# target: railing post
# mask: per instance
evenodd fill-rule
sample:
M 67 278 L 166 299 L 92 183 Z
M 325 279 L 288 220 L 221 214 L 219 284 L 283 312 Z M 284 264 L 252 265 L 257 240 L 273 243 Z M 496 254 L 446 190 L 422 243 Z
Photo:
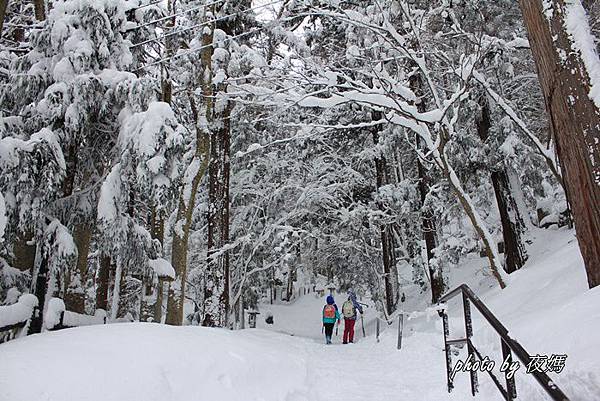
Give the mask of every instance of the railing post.
M 41 314 L 39 306 L 35 306 L 33 309 L 32 314 L 30 318 L 29 323 L 27 327 L 27 333 L 24 335 L 29 335 L 34 334 L 34 331 L 32 330 L 32 326 L 34 323 L 35 319 L 37 319 L 38 314 Z
M 403 325 L 403 313 L 399 314 L 398 331 L 398 338 L 397 349 L 400 350 L 401 348 L 402 343 Z
M 471 339 L 473 335 L 472 320 L 471 315 L 470 302 L 463 291 L 462 295 L 465 325 L 465 331 L 467 343 L 467 347 L 468 355 L 475 357 L 474 353 L 473 346 Z M 478 379 L 476 370 L 470 370 L 470 374 L 471 390 L 473 397 L 478 391 Z
M 448 344 L 449 328 L 448 321 L 448 317 L 445 310 L 441 310 L 438 312 L 442 319 L 443 326 L 444 340 L 444 348 L 446 359 L 447 380 L 447 384 L 448 392 L 450 393 L 454 387 L 451 376 L 452 364 L 450 349 L 450 344 Z
M 380 330 L 380 321 L 379 317 L 377 317 L 376 322 L 376 338 L 377 342 L 379 342 Z
M 506 391 L 507 401 L 512 401 L 517 397 L 516 386 L 514 376 L 508 378 L 509 370 L 505 370 L 506 386 L 507 386 Z M 502 338 L 501 340 L 502 353 L 503 355 L 503 360 L 508 362 L 509 367 L 512 363 L 512 354 L 510 348 Z

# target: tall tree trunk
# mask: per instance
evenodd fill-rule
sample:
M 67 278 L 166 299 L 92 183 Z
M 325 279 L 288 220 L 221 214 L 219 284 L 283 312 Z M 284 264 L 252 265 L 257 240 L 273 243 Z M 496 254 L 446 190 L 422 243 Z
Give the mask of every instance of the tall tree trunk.
M 150 222 L 151 228 L 151 234 L 153 238 L 159 240 L 162 248 L 164 245 L 164 220 L 163 211 L 156 206 L 158 205 L 152 205 L 152 209 Z M 153 311 L 153 317 L 154 321 L 159 323 L 162 321 L 165 280 L 158 276 L 155 292 Z M 173 86 L 169 68 L 164 68 L 163 72 L 162 91 L 162 101 L 169 104 L 172 104 Z M 178 47 L 175 42 L 179 38 L 176 35 L 165 38 L 166 58 L 171 57 Z M 176 13 L 176 0 L 169 0 L 167 5 L 169 13 L 173 15 Z M 175 28 L 176 22 L 176 17 L 174 16 L 168 21 L 167 32 L 169 32 Z M 187 263 L 187 257 L 184 263 Z
M 200 113 L 197 108 L 192 94 L 190 92 L 190 105 L 196 128 L 196 149 L 194 159 L 186 171 L 184 184 L 180 192 L 177 216 L 172 244 L 172 263 L 177 277 L 169 284 L 166 323 L 173 325 L 181 325 L 183 321 L 183 306 L 185 294 L 185 281 L 187 273 L 187 255 L 191 221 L 199 184 L 207 169 L 209 160 L 210 144 L 209 134 L 204 124 L 200 124 Z M 202 75 L 203 109 L 203 117 L 209 125 L 212 121 L 214 104 L 212 84 L 212 57 L 213 51 L 211 47 L 214 29 L 204 29 L 202 39 L 201 62 L 204 70 Z
M 84 313 L 85 309 L 85 294 L 83 288 L 85 271 L 87 270 L 87 259 L 91 234 L 89 228 L 86 228 L 83 223 L 75 223 L 72 230 L 73 238 L 78 249 L 78 256 L 74 266 L 66 266 L 63 278 L 63 285 L 65 289 L 64 298 L 66 309 L 72 311 L 80 313 Z M 73 194 L 79 161 L 78 157 L 79 143 L 75 138 L 69 146 L 65 155 L 66 169 L 67 173 L 62 184 L 62 197 L 68 197 Z
M 44 316 L 49 300 L 53 297 L 59 296 L 61 292 L 61 287 L 62 279 L 60 269 L 50 269 L 49 263 L 51 256 L 48 244 L 54 244 L 56 241 L 55 232 L 50 237 L 43 235 L 39 242 L 40 246 L 37 248 L 34 269 L 32 276 L 31 291 L 38 299 L 38 314 L 33 318 L 30 326 L 29 333 L 40 333 L 43 328 Z M 45 230 L 47 226 L 43 226 Z
M 118 258 L 117 260 L 114 278 L 111 305 L 111 319 L 122 318 L 135 310 L 132 305 L 131 300 L 139 289 L 134 284 L 133 278 L 139 278 L 141 283 L 141 278 L 136 275 L 136 266 L 132 264 L 130 260 Z M 130 187 L 127 208 L 127 214 L 132 221 L 135 214 L 135 191 Z
M 230 117 L 234 104 L 229 98 L 227 92 L 228 86 L 226 78 L 216 85 L 214 96 L 217 102 L 214 106 L 210 142 L 208 226 L 207 257 L 207 269 L 205 274 L 204 305 L 204 314 L 202 325 L 223 327 L 229 325 L 230 303 L 230 275 L 229 252 L 226 248 L 229 244 L 229 218 L 230 200 L 229 196 L 230 176 L 230 148 L 231 124 Z M 232 18 L 218 23 L 217 27 L 230 36 L 236 34 L 238 19 Z M 227 58 L 215 62 L 215 68 L 226 74 L 228 63 Z M 250 1 L 238 1 L 238 6 L 244 8 L 250 7 Z
M 34 240 L 33 233 L 29 232 L 19 233 L 13 245 L 13 255 L 12 266 L 24 272 L 28 271 L 32 274 L 35 263 L 36 251 L 36 246 Z
M 491 178 L 500 214 L 503 235 L 505 263 L 504 269 L 507 273 L 511 273 L 521 268 L 527 260 L 527 253 L 523 239 L 524 231 L 524 224 L 512 194 L 511 187 L 506 172 L 502 171 L 496 171 L 491 173 Z
M 111 320 L 115 320 L 119 316 L 122 311 L 121 291 L 123 287 L 124 281 L 123 263 L 117 263 L 115 271 L 111 303 Z
M 38 301 L 38 309 L 30 324 L 29 332 L 30 334 L 41 333 L 43 325 L 43 315 L 48 286 L 47 285 L 49 274 L 47 259 L 43 254 L 43 250 L 38 248 L 37 253 L 39 260 L 36 271 L 32 275 L 32 292 L 36 297 Z
M 144 275 L 145 279 L 149 281 L 144 284 L 147 286 L 154 286 L 152 295 L 153 307 L 152 317 L 154 322 L 162 322 L 162 307 L 164 296 L 164 279 L 158 276 L 156 284 L 154 282 L 154 276 L 146 274 L 148 275 Z M 152 205 L 151 209 L 150 224 L 150 231 L 153 239 L 157 239 L 160 243 L 162 248 L 164 245 L 164 219 L 162 210 L 159 210 L 156 205 Z
M 229 252 L 222 249 L 229 244 L 229 192 L 230 170 L 230 114 L 234 104 L 227 99 L 223 99 L 226 104 L 222 112 L 215 116 L 214 124 L 217 125 L 211 139 L 211 161 L 209 167 L 209 201 L 208 224 L 208 247 L 207 280 L 205 289 L 203 325 L 223 327 L 228 324 L 229 304 L 229 283 L 230 279 L 229 264 Z M 224 93 L 226 88 L 221 88 L 220 92 Z
M 585 60 L 582 56 L 581 49 L 582 43 L 575 43 L 570 31 L 576 22 L 579 35 L 589 32 L 589 25 L 584 16 L 585 12 L 579 0 L 553 0 L 549 1 L 535 0 L 519 0 L 529 35 L 529 38 L 548 112 L 550 116 L 552 132 L 556 140 L 558 156 L 564 171 L 563 177 L 568 198 L 571 202 L 577 235 L 586 270 L 590 288 L 600 285 L 600 209 L 600 100 L 597 95 L 591 94 L 591 79 L 586 62 L 598 62 L 598 55 L 594 52 L 587 52 Z
M 97 276 L 96 277 L 96 310 L 101 309 L 108 311 L 108 295 L 110 279 L 111 261 L 110 256 L 106 255 L 102 255 L 100 258 Z
M 380 229 L 380 237 L 382 245 L 384 276 L 385 303 L 388 314 L 392 314 L 396 309 L 399 297 L 399 293 L 397 271 L 394 236 L 391 225 L 385 223 Z M 385 185 L 389 182 L 387 161 L 383 154 L 375 158 L 376 180 L 376 186 L 378 189 Z M 379 127 L 374 127 L 372 130 L 373 142 L 375 146 L 379 143 Z M 376 118 L 382 118 L 378 116 L 376 112 Z
M 425 207 L 426 196 L 429 191 L 429 181 L 427 173 L 421 161 L 417 159 L 417 167 L 419 179 L 419 185 L 422 226 L 423 237 L 425 244 L 427 259 L 427 265 L 429 274 L 431 291 L 431 298 L 433 304 L 437 303 L 445 291 L 446 286 L 441 269 L 437 264 L 435 260 L 434 250 L 437 242 L 436 237 L 436 233 L 435 218 L 431 210 Z M 417 146 L 420 141 L 420 137 L 417 137 Z
M 501 221 L 504 245 L 504 268 L 507 273 L 511 273 L 522 267 L 527 259 L 527 255 L 523 237 L 525 229 L 525 225 L 518 206 L 512 194 L 510 182 L 507 174 L 504 168 L 491 172 L 491 178 L 498 207 Z M 490 111 L 488 102 L 485 94 L 480 97 L 481 115 L 476 119 L 477 131 L 480 139 L 485 142 L 489 137 L 489 131 L 491 127 Z
M 150 222 L 150 231 L 152 238 L 158 240 L 162 247 L 164 240 L 164 212 L 155 205 L 152 205 L 151 209 Z
M 85 286 L 87 275 L 87 262 L 92 233 L 92 228 L 88 225 L 80 223 L 75 225 L 73 232 L 73 238 L 78 251 L 78 257 L 75 266 L 69 269 L 68 276 L 65 281 L 65 285 L 66 289 L 64 302 L 67 310 L 84 314 L 85 312 Z
M 6 12 L 8 4 L 8 0 L 0 0 L 0 37 L 2 33 L 4 20 L 6 16 Z
M 171 104 L 172 100 L 172 81 L 169 68 L 165 65 L 163 65 L 162 70 L 163 77 L 161 85 L 162 87 L 162 101 Z M 165 59 L 173 56 L 177 48 L 176 41 L 179 40 L 177 35 L 171 35 L 165 39 Z M 176 23 L 176 17 L 174 16 L 168 20 L 166 26 L 167 35 L 171 33 L 175 27 Z M 168 13 L 171 15 L 176 15 L 176 0 L 169 0 L 167 4 Z
M 432 156 L 456 195 L 462 207 L 483 244 L 490 266 L 489 265 L 492 274 L 502 289 L 506 287 L 505 278 L 502 271 L 502 264 L 496 244 L 482 217 L 476 209 L 474 203 L 464 188 L 448 159 L 446 152 L 446 146 L 448 139 L 448 134 L 442 127 L 440 142 L 437 149 L 432 151 Z
M 270 304 L 273 304 L 276 299 L 276 295 L 275 276 L 275 268 L 273 267 L 269 270 L 271 270 L 271 280 L 270 278 L 271 289 Z
M 288 276 L 286 286 L 286 298 L 288 302 L 292 299 L 293 295 L 294 288 L 293 285 L 293 276 L 294 270 L 293 263 L 288 263 Z
M 435 260 L 434 250 L 437 244 L 435 218 L 431 210 L 425 207 L 426 196 L 429 191 L 429 178 L 423 162 L 417 156 L 417 168 L 419 181 L 420 203 L 421 208 L 422 230 L 425 243 L 427 259 L 427 266 L 429 274 L 431 291 L 432 303 L 436 304 L 444 293 L 446 286 L 441 268 Z M 423 86 L 423 82 L 420 75 L 415 75 L 411 80 L 411 87 L 419 99 L 417 103 L 417 108 L 420 113 L 425 113 L 427 108 Z M 421 149 L 421 139 L 419 135 L 416 135 L 416 146 Z
M 393 313 L 396 310 L 399 297 L 395 248 L 392 230 L 390 225 L 385 225 L 380 228 L 381 241 L 382 245 L 384 274 L 385 300 L 386 310 L 388 315 Z
M 33 0 L 34 4 L 34 7 L 35 17 L 37 21 L 44 21 L 46 18 L 45 0 Z

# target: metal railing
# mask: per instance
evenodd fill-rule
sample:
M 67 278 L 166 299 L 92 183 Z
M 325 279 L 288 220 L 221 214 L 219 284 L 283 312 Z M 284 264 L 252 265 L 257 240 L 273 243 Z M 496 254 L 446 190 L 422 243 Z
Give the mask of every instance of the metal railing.
M 31 318 L 16 323 L 4 327 L 0 327 L 0 344 L 14 339 L 18 336 L 20 331 L 24 330 L 27 326 L 27 325 Z
M 101 324 L 108 324 L 107 316 L 97 317 L 89 315 L 80 314 L 64 310 L 60 312 L 59 319 L 57 323 L 51 327 L 46 326 L 47 331 L 56 331 L 64 329 L 71 328 L 79 327 L 84 325 Z M 66 318 L 68 315 L 75 316 L 80 316 L 89 321 L 85 324 L 77 323 L 69 323 Z
M 501 338 L 502 359 L 512 363 L 512 352 L 527 367 L 533 359 L 518 342 L 510 337 L 506 328 L 465 283 L 441 297 L 439 303 L 442 304 L 462 294 L 466 338 L 454 339 L 448 339 L 449 331 L 448 316 L 444 308 L 438 311 L 443 323 L 448 388 L 448 392 L 452 392 L 453 387 L 451 346 L 466 344 L 469 355 L 481 361 L 485 358 L 472 343 L 473 332 L 470 306 L 471 302 Z M 534 370 L 530 373 L 550 397 L 556 401 L 569 401 L 569 399 L 547 374 L 541 371 Z M 517 396 L 516 387 L 514 376 L 510 376 L 508 371 L 505 372 L 506 388 L 491 371 L 487 371 L 492 380 L 506 401 L 513 401 Z M 477 371 L 471 369 L 470 374 L 471 391 L 474 397 L 478 390 L 478 384 Z
M 398 318 L 398 324 L 397 345 L 397 349 L 400 350 L 402 346 L 402 341 L 404 322 L 404 313 L 400 312 L 397 314 Z M 394 320 L 388 319 L 377 315 L 376 320 L 376 340 L 379 344 L 380 340 L 381 329 L 380 326 L 380 322 L 385 322 L 388 326 L 393 324 Z M 364 323 L 363 321 L 362 328 L 363 332 L 363 336 L 365 336 Z M 362 321 L 362 315 L 361 318 Z
M 39 315 L 39 311 L 36 300 L 33 304 L 27 301 L 24 297 L 31 297 L 31 295 L 26 294 L 21 296 L 17 302 L 13 304 L 0 306 L 0 322 L 4 322 L 4 326 L 0 327 L 0 344 L 14 339 L 19 337 L 28 335 L 32 333 L 31 327 L 33 320 Z

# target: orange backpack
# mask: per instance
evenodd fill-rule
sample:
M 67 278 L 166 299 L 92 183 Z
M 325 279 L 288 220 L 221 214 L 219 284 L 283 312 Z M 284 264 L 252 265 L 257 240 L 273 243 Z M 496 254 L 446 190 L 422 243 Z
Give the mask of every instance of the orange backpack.
M 334 306 L 327 304 L 329 305 L 325 305 L 323 312 L 323 317 L 326 318 L 331 319 L 335 319 L 336 315 L 336 311 Z

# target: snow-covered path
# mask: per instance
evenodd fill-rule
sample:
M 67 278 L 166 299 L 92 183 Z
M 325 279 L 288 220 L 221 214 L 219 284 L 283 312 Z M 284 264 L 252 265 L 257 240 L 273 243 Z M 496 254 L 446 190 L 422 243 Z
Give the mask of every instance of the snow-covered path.
M 341 329 L 332 346 L 325 346 L 321 332 L 320 312 L 324 301 L 310 294 L 289 305 L 261 305 L 257 329 L 234 331 L 196 327 L 176 327 L 146 323 L 115 324 L 77 328 L 31 336 L 0 345 L 0 401 L 353 401 L 418 401 L 471 400 L 467 374 L 458 373 L 453 394 L 447 394 L 440 318 L 423 316 L 406 320 L 402 350 L 396 350 L 396 325 L 385 327 L 379 343 L 374 339 L 374 308 L 367 309 L 365 321 L 367 337 L 363 337 L 357 324 L 357 344 L 341 345 Z M 465 279 L 530 353 L 566 353 L 568 357 L 564 372 L 550 375 L 573 401 L 600 400 L 600 363 L 598 359 L 600 319 L 600 286 L 588 291 L 578 249 L 571 233 L 566 231 L 543 237 L 532 246 L 530 264 L 512 275 L 509 287 L 502 291 L 488 284 L 481 272 L 482 259 L 474 255 L 466 259 L 462 267 Z M 497 359 L 501 355 L 498 336 L 474 313 L 475 344 L 486 354 Z M 519 399 L 534 401 L 548 399 L 523 368 L 516 376 Z M 474 399 L 489 401 L 501 400 L 500 396 L 488 377 L 480 373 L 481 393 Z M 459 304 L 449 304 L 451 335 L 458 338 L 463 323 Z M 268 326 L 263 319 L 270 311 L 276 323 Z M 338 296 L 338 306 L 344 300 Z
M 272 313 L 274 317 L 274 325 L 267 325 L 262 318 L 258 320 L 258 327 L 267 330 L 271 330 L 295 340 L 295 345 L 303 358 L 307 368 L 307 385 L 311 390 L 310 399 L 315 401 L 394 400 L 420 401 L 453 399 L 458 400 L 462 399 L 459 393 L 467 397 L 472 397 L 459 389 L 454 392 L 451 399 L 446 390 L 445 373 L 443 362 L 443 339 L 437 329 L 434 321 L 420 323 L 426 325 L 433 332 L 429 333 L 420 332 L 417 336 L 413 336 L 410 331 L 415 325 L 408 325 L 402 349 L 396 350 L 397 326 L 382 328 L 381 342 L 377 343 L 375 337 L 375 313 L 372 307 L 366 309 L 365 322 L 366 339 L 362 333 L 360 320 L 356 326 L 356 344 L 342 345 L 343 323 L 339 326 L 338 335 L 333 337 L 334 344 L 327 346 L 321 333 L 320 311 L 324 300 L 311 294 L 300 298 L 291 305 L 261 305 L 261 310 Z M 337 293 L 335 297 L 339 307 L 345 299 Z
M 382 400 L 408 400 L 417 401 L 450 399 L 445 386 L 445 376 L 440 355 L 439 338 L 421 337 L 418 349 L 412 348 L 397 351 L 391 341 L 378 344 L 367 341 L 349 346 L 313 347 L 308 348 L 310 374 L 308 383 L 319 389 L 316 400 Z
M 0 345 L 0 401 L 120 401 L 151 400 L 188 401 L 216 400 L 223 401 L 385 401 L 392 400 L 417 401 L 470 400 L 466 384 L 449 396 L 446 388 L 442 349 L 443 340 L 436 325 L 437 319 L 419 322 L 419 333 L 412 332 L 416 324 L 408 325 L 403 350 L 396 350 L 396 327 L 386 327 L 378 343 L 375 338 L 375 312 L 373 308 L 366 309 L 365 325 L 367 337 L 363 337 L 360 322 L 356 328 L 355 344 L 341 345 L 343 323 L 332 345 L 325 345 L 321 331 L 321 312 L 323 300 L 310 294 L 289 305 L 262 305 L 257 329 L 234 331 L 196 327 L 177 327 L 139 323 L 86 327 L 36 335 Z M 263 319 L 268 311 L 274 315 L 275 324 L 267 325 Z M 339 305 L 344 300 L 337 295 Z

